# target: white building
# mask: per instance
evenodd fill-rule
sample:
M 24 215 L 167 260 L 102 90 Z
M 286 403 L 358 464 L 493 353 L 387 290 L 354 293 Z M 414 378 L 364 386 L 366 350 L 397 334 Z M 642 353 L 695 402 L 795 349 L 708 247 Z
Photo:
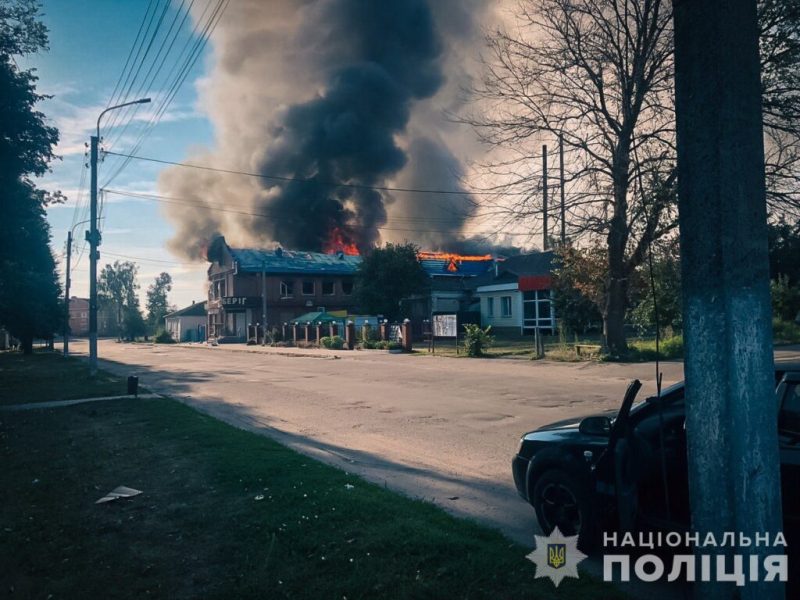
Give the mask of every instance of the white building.
M 491 325 L 494 331 L 524 334 L 531 334 L 537 329 L 551 334 L 556 328 L 556 317 L 551 298 L 553 251 L 511 257 L 497 264 L 494 272 L 484 275 L 477 281 L 474 294 L 480 301 L 481 324 L 485 327 Z
M 206 306 L 207 302 L 193 302 L 192 305 L 169 314 L 165 316 L 165 328 L 176 342 L 183 342 L 206 341 L 206 335 L 207 311 Z

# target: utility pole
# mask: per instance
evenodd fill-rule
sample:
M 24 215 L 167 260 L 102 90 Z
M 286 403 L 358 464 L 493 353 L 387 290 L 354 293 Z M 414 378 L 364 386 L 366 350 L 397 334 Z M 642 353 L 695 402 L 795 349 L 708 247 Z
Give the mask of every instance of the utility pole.
M 70 306 L 70 296 L 71 278 L 70 274 L 71 264 L 72 230 L 68 231 L 66 254 L 65 298 L 64 324 L 63 333 L 63 354 L 66 358 L 69 354 L 69 328 Z
M 100 236 L 97 226 L 97 179 L 99 132 L 99 118 L 98 120 L 98 134 L 90 137 L 90 229 L 86 233 L 86 239 L 89 243 L 90 279 L 89 320 L 89 362 L 90 376 L 95 376 L 97 369 L 97 263 L 99 256 L 98 248 L 100 244 Z
M 100 123 L 102 118 L 107 112 L 130 105 L 150 103 L 150 98 L 141 99 L 109 107 L 102 111 L 98 117 L 96 125 L 96 135 L 90 137 L 90 230 L 86 232 L 86 238 L 90 246 L 90 289 L 89 312 L 89 362 L 90 376 L 95 376 L 97 369 L 97 314 L 98 310 L 97 299 L 97 262 L 99 258 L 98 248 L 101 242 L 101 237 L 97 225 L 97 184 L 98 150 L 100 135 Z
M 565 208 L 565 185 L 564 162 L 564 154 L 563 135 L 559 133 L 559 168 L 560 190 L 560 206 L 561 228 L 561 233 L 560 237 L 562 246 L 566 244 L 566 231 Z
M 262 346 L 266 346 L 267 322 L 266 320 L 267 316 L 267 308 L 266 285 L 266 269 L 265 262 L 262 262 L 262 273 L 261 271 L 262 286 Z
M 543 172 L 543 250 L 548 250 L 548 178 L 547 155 L 547 145 L 543 145 L 542 148 Z
M 733 532 L 740 545 L 696 546 L 699 555 L 719 554 L 711 563 L 732 566 L 733 559 L 757 561 L 762 575 L 766 556 L 785 553 L 783 547 L 770 545 L 781 528 L 781 491 L 770 304 L 760 72 L 756 1 L 693 0 L 674 2 L 675 62 L 679 218 L 682 264 L 685 361 L 686 424 L 692 528 L 701 539 Z M 742 588 L 729 583 L 717 568 L 709 580 L 694 582 L 694 597 L 706 600 L 783 600 L 784 584 L 749 576 Z M 741 538 L 754 539 L 768 535 L 770 542 L 743 546 Z

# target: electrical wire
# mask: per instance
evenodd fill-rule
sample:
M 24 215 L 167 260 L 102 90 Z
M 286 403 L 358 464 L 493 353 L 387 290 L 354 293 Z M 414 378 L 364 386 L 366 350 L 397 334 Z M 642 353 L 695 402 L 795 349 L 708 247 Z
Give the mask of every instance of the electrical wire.
M 112 152 L 105 152 L 109 155 L 118 156 L 160 164 L 190 168 L 220 173 L 238 175 L 282 182 L 292 182 L 309 183 L 329 187 L 364 190 L 440 195 L 469 196 L 475 195 L 480 196 L 530 196 L 528 192 L 491 191 L 485 190 L 451 190 L 411 188 L 387 186 L 377 186 L 319 180 L 312 178 L 305 178 L 257 173 L 212 167 L 183 162 L 171 161 L 135 155 Z M 609 194 L 595 193 L 586 193 L 590 195 L 606 196 Z
M 216 204 L 206 203 L 199 205 L 196 201 L 173 197 L 166 197 L 155 194 L 140 194 L 110 189 L 103 189 L 106 193 L 150 200 L 158 202 L 191 206 L 198 209 L 206 209 L 226 213 L 270 219 L 270 215 L 243 210 L 237 210 Z M 400 228 L 379 226 L 375 229 L 383 231 L 409 232 L 416 233 L 452 233 L 453 229 L 434 229 Z M 462 231 L 459 233 L 481 236 L 497 236 L 498 232 Z M 531 238 L 535 233 L 525 233 L 503 232 L 504 236 L 524 237 Z
M 208 18 L 203 25 L 203 19 L 212 3 L 209 3 L 195 26 L 192 35 L 188 38 L 166 78 L 169 82 L 179 64 L 180 66 L 177 73 L 150 120 L 145 124 L 138 138 L 129 154 L 134 154 L 140 148 L 142 143 L 158 123 L 166 112 L 200 56 L 229 3 L 229 0 L 217 0 L 217 4 Z M 103 183 L 103 187 L 108 187 L 127 166 L 132 158 L 125 157 L 110 177 Z M 192 40 L 200 29 L 202 29 L 193 46 L 189 49 Z M 188 49 L 189 51 L 181 65 L 181 59 Z

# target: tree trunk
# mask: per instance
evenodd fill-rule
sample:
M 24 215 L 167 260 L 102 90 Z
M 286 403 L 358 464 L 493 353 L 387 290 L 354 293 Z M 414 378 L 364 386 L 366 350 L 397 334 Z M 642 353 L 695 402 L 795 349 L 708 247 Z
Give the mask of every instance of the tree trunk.
M 25 335 L 20 338 L 20 345 L 24 355 L 29 355 L 33 354 L 33 339 L 32 335 Z
M 628 146 L 624 141 L 616 150 L 613 163 L 614 181 L 613 185 L 614 203 L 614 213 L 609 223 L 609 230 L 607 238 L 608 256 L 608 279 L 605 308 L 603 312 L 605 349 L 613 355 L 621 355 L 627 351 L 627 343 L 624 328 L 624 321 L 627 304 L 628 276 L 625 254 L 629 234 L 627 219 L 627 201 L 630 160 Z
M 627 349 L 627 342 L 624 327 L 625 314 L 627 301 L 627 281 L 623 278 L 617 278 L 611 277 L 607 293 L 607 302 L 604 314 L 604 334 L 607 351 L 614 355 L 620 355 L 625 353 Z

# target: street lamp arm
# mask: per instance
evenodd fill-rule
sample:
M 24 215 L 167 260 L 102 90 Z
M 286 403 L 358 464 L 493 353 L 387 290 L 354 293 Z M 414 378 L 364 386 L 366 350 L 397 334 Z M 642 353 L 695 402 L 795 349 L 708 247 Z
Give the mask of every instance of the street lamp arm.
M 132 105 L 150 103 L 152 99 L 148 98 L 144 98 L 124 103 L 109 107 L 102 111 L 98 117 L 96 127 L 96 133 L 98 140 L 100 136 L 100 123 L 102 118 L 106 113 L 116 109 Z

